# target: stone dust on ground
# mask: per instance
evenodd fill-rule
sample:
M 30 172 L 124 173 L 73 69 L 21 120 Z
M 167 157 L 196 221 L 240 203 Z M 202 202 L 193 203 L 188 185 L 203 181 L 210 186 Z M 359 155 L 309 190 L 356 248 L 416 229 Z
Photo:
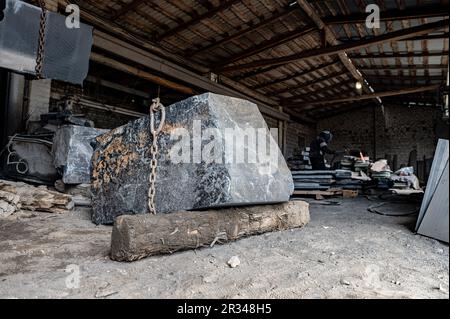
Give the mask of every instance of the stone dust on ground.
M 367 208 L 373 203 L 364 198 L 350 200 L 340 200 L 341 206 L 329 206 L 311 203 L 311 223 L 302 229 L 260 235 L 221 246 L 177 253 L 172 255 L 152 257 L 133 263 L 119 263 L 111 261 L 108 257 L 112 227 L 93 225 L 89 219 L 89 211 L 80 209 L 65 215 L 54 215 L 38 213 L 23 213 L 0 220 L 0 298 L 231 298 L 346 298 L 449 298 L 449 245 L 414 234 L 411 230 L 415 222 L 415 217 L 387 217 L 368 212 Z M 239 265 L 232 269 L 228 263 L 232 257 L 238 257 Z

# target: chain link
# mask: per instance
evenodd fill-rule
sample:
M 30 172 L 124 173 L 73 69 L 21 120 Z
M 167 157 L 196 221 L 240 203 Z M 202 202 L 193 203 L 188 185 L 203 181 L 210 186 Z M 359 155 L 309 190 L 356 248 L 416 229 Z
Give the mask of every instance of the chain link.
M 150 108 L 150 132 L 152 136 L 152 144 L 150 149 L 151 155 L 151 169 L 150 176 L 149 180 L 150 184 L 148 195 L 148 205 L 150 213 L 156 215 L 157 213 L 155 203 L 156 189 L 155 187 L 157 175 L 158 161 L 159 148 L 158 143 L 158 139 L 159 135 L 163 129 L 165 124 L 166 115 L 165 111 L 165 107 L 160 103 L 160 98 L 153 99 L 153 103 Z M 158 128 L 155 128 L 155 112 L 161 112 L 160 122 Z
M 46 0 L 39 0 L 39 4 L 42 10 L 40 18 L 39 38 L 37 54 L 35 72 L 36 70 L 36 78 L 38 79 L 42 79 L 43 77 L 43 66 L 45 46 L 45 34 L 46 30 L 47 12 L 45 1 Z

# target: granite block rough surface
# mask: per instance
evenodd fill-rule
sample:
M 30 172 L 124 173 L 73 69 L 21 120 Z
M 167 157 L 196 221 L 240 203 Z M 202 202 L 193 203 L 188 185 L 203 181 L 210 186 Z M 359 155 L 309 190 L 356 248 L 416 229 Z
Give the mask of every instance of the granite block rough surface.
M 160 150 L 156 186 L 156 206 L 158 213 L 166 213 L 232 206 L 279 203 L 288 201 L 294 190 L 292 176 L 282 154 L 256 105 L 245 100 L 207 93 L 174 104 L 166 108 L 166 123 L 158 141 Z M 152 140 L 149 128 L 149 117 L 144 117 L 109 132 L 97 138 L 97 144 L 92 160 L 93 221 L 97 224 L 112 224 L 118 215 L 148 214 L 148 197 L 150 166 L 150 147 Z M 155 122 L 160 123 L 158 114 Z

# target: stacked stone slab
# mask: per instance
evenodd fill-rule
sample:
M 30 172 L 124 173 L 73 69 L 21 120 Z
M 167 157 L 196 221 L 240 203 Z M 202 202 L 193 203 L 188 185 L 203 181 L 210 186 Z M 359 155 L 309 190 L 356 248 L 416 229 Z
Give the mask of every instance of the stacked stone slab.
M 167 107 L 166 123 L 158 141 L 160 149 L 156 186 L 156 207 L 159 213 L 194 210 L 232 206 L 279 203 L 288 201 L 294 190 L 292 176 L 280 151 L 263 118 L 256 105 L 245 100 L 207 93 L 202 95 L 193 97 Z M 151 153 L 149 147 L 152 141 L 149 126 L 149 118 L 145 117 L 111 131 L 97 138 L 97 145 L 92 161 L 93 221 L 97 224 L 112 224 L 118 215 L 148 214 L 148 196 Z M 235 147 L 230 148 L 224 139 L 231 131 L 237 135 Z M 253 130 L 258 133 L 255 144 L 251 138 L 241 138 Z M 235 153 L 244 149 L 244 160 L 238 162 Z M 259 151 L 255 162 L 250 158 Z M 155 122 L 160 123 L 158 114 Z M 269 146 L 273 147 L 270 156 Z

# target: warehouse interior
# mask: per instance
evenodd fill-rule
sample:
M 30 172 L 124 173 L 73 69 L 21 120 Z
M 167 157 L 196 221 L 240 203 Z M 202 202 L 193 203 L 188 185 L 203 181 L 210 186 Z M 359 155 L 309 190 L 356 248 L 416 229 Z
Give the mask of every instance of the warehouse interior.
M 68 74 L 88 72 L 79 84 L 60 77 L 36 78 L 37 74 L 23 69 L 21 52 L 8 61 L 8 35 L 0 33 L 0 103 L 1 107 L 0 156 L 0 298 L 250 298 L 428 298 L 449 298 L 448 206 L 448 157 L 449 13 L 447 0 L 191 0 L 187 1 L 169 0 L 42 0 L 20 2 L 36 8 L 37 26 L 42 20 L 41 11 L 80 19 L 87 36 L 73 35 L 77 42 L 71 43 L 52 27 L 47 27 L 45 55 L 59 47 L 70 47 L 70 53 L 83 59 L 80 47 L 88 45 L 90 49 L 83 64 L 71 64 Z M 105 134 L 140 118 L 147 118 L 156 98 L 167 108 L 208 92 L 247 101 L 256 105 L 268 127 L 276 131 L 275 139 L 293 179 L 294 191 L 289 197 L 291 202 L 308 205 L 311 219 L 292 229 L 254 236 L 222 245 L 220 235 L 204 248 L 142 259 L 133 264 L 109 260 L 112 227 L 92 224 L 89 185 L 65 182 L 61 168 L 54 163 L 57 130 L 66 125 L 94 128 Z M 312 143 L 324 130 L 332 133 L 330 148 L 346 152 L 325 155 L 327 171 L 313 170 L 309 158 Z M 17 0 L 6 0 L 1 3 L 0 29 L 8 23 L 8 6 L 20 6 Z M 82 275 L 81 288 L 66 285 L 73 265 Z M 34 207 L 30 200 L 18 207 L 21 198 L 51 198 L 49 206 Z M 71 57 L 57 61 L 44 58 L 44 63 L 57 68 L 77 60 Z

